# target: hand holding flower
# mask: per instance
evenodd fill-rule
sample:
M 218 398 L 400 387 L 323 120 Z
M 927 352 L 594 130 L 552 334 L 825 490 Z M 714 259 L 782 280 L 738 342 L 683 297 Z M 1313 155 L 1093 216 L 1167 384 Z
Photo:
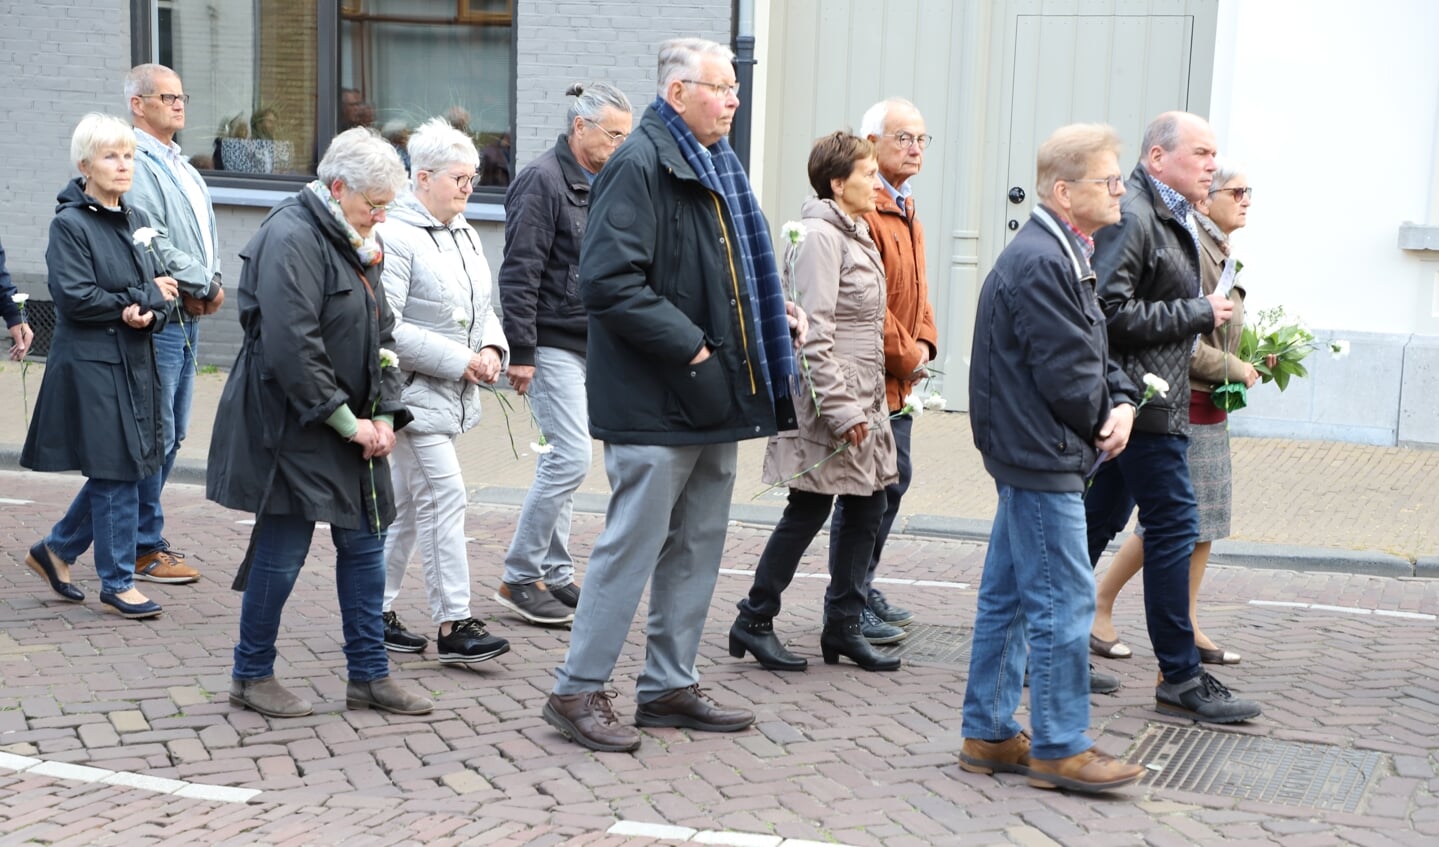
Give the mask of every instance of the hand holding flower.
M 1114 407 L 1099 430 L 1094 446 L 1110 459 L 1116 456 L 1124 450 L 1131 434 L 1135 416 L 1135 407 L 1125 403 Z
M 479 353 L 473 354 L 464 375 L 465 380 L 473 384 L 492 384 L 496 382 L 500 374 L 501 358 L 494 347 L 485 347 Z
M 173 277 L 167 276 L 161 276 L 153 278 L 162 295 L 167 302 L 175 300 L 179 294 L 178 282 Z
M 858 448 L 868 435 L 868 426 L 866 422 L 862 421 L 853 426 L 843 434 L 842 440 L 852 447 Z
M 511 364 L 506 373 L 507 380 L 518 395 L 525 396 L 534 377 L 535 369 L 534 365 L 521 365 Z
M 800 351 L 808 334 L 809 327 L 808 316 L 798 304 L 789 300 L 786 304 L 787 317 L 795 351 Z

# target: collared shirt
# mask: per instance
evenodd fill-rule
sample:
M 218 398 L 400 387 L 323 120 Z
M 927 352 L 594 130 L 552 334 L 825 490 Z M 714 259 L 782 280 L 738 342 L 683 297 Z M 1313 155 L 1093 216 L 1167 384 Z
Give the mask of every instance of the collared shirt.
M 137 143 L 156 155 L 164 162 L 184 191 L 188 202 L 195 216 L 205 254 L 202 258 L 207 269 L 215 267 L 215 246 L 212 239 L 210 223 L 211 209 L 203 187 L 185 164 L 189 158 L 182 155 L 180 146 L 172 141 L 168 143 L 161 141 L 143 130 L 135 128 Z
M 907 214 L 907 210 L 906 199 L 912 196 L 912 185 L 907 181 L 898 188 L 893 187 L 881 174 L 879 177 L 885 190 L 890 194 L 902 214 Z
M 1068 230 L 1078 238 L 1086 262 L 1092 261 L 1095 248 L 1095 243 L 1092 237 L 1082 232 L 1075 227 L 1067 220 L 1055 215 Z

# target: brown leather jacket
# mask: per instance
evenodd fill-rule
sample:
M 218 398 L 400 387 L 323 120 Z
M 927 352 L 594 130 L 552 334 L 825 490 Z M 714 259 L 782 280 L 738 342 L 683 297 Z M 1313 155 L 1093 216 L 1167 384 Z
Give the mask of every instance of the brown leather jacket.
M 888 294 L 884 341 L 887 406 L 893 412 L 903 408 L 903 399 L 915 385 L 910 375 L 921 362 L 927 345 L 930 362 L 938 357 L 938 340 L 933 311 L 928 298 L 923 228 L 916 216 L 913 198 L 906 198 L 906 211 L 902 213 L 888 190 L 882 186 L 876 192 L 876 211 L 863 215 L 883 260 Z

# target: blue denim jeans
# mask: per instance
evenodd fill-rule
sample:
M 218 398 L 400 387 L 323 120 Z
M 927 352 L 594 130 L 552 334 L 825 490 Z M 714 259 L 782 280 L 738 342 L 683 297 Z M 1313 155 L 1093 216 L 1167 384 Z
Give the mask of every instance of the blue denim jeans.
M 153 336 L 157 370 L 159 375 L 161 391 L 161 417 L 165 441 L 165 460 L 162 472 L 155 484 L 141 492 L 136 552 L 141 555 L 168 547 L 163 538 L 164 518 L 160 500 L 161 492 L 172 471 L 180 445 L 186 437 L 193 398 L 196 363 L 193 355 L 198 343 L 198 319 L 186 316 L 182 330 L 181 321 L 172 314 L 171 320 L 161 332 Z
M 574 494 L 583 482 L 592 464 L 592 440 L 588 429 L 585 356 L 561 348 L 540 346 L 535 351 L 535 373 L 527 399 L 552 451 L 537 457 L 536 470 L 504 561 L 503 582 L 526 585 L 542 579 L 551 590 L 573 583 L 574 564 L 568 546 Z
M 1060 759 L 1080 753 L 1094 745 L 1087 735 L 1090 720 L 1088 638 L 1095 611 L 1095 582 L 1085 554 L 1084 506 L 1079 492 L 1039 492 L 997 483 L 998 502 L 978 596 L 968 679 L 964 698 L 962 730 L 964 737 L 990 741 L 1007 740 L 1022 731 L 1013 715 L 1021 700 L 1026 661 L 1029 667 L 1032 756 L 1041 759 Z
M 132 588 L 135 563 L 135 530 L 138 518 L 141 490 L 157 487 L 160 475 L 159 471 L 143 481 L 117 481 L 92 478 L 87 480 L 60 521 L 54 526 L 44 542 L 55 555 L 71 564 L 93 544 L 96 568 L 104 593 L 122 593 Z
M 911 454 L 913 417 L 907 415 L 893 418 L 890 423 L 896 450 L 898 479 L 895 483 L 885 487 L 886 507 L 880 521 L 873 550 L 868 563 L 863 589 L 867 600 L 889 534 L 896 519 L 901 501 L 912 481 L 912 463 Z M 845 516 L 845 504 L 842 499 L 835 505 L 830 528 L 831 561 L 843 553 L 838 548 L 841 538 L 847 537 L 844 530 Z
M 1134 432 L 1124 452 L 1102 466 L 1085 498 L 1090 564 L 1096 564 L 1108 541 L 1125 526 L 1136 502 L 1139 508 L 1139 521 L 1143 528 L 1144 566 L 1142 570 L 1147 627 L 1161 672 L 1167 682 L 1180 683 L 1200 675 L 1201 669 L 1189 614 L 1189 563 L 1198 534 L 1198 511 L 1187 464 L 1188 437 Z
M 251 569 L 241 605 L 239 640 L 235 648 L 233 676 L 237 679 L 260 679 L 273 675 L 281 613 L 308 554 L 315 523 L 289 514 L 260 516 Z M 383 645 L 382 600 L 385 584 L 384 539 L 371 529 L 349 530 L 332 527 L 331 536 L 337 551 L 335 574 L 349 681 L 369 681 L 389 675 L 388 659 Z

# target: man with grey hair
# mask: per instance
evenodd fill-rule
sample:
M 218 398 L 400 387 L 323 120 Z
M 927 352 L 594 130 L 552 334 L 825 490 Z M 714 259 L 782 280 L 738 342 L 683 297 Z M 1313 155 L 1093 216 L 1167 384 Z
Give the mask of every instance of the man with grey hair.
M 632 129 L 632 106 L 623 92 L 604 82 L 573 86 L 565 93 L 576 98 L 568 112 L 568 131 L 558 137 L 556 144 L 522 170 L 506 193 L 504 258 L 498 276 L 505 334 L 512 348 L 507 378 L 518 393 L 527 397 L 548 449 L 537 454 L 535 478 L 527 494 L 505 560 L 504 575 L 494 599 L 530 623 L 548 625 L 571 622 L 580 596 L 568 545 L 573 496 L 589 471 L 592 455 L 585 396 L 587 317 L 576 283 L 592 181 Z
M 862 117 L 860 133 L 874 144 L 882 185 L 876 192 L 876 209 L 863 215 L 883 260 L 887 291 L 887 309 L 884 333 L 885 375 L 888 408 L 892 414 L 900 412 L 914 387 L 929 375 L 927 367 L 937 356 L 938 336 L 927 290 L 924 233 L 916 214 L 910 179 L 922 169 L 924 152 L 932 138 L 917 107 L 906 99 L 890 98 L 874 104 Z M 890 421 L 896 446 L 899 480 L 885 488 L 887 504 L 877 535 L 864 586 L 868 604 L 861 617 L 861 631 L 872 644 L 894 643 L 907 637 L 903 627 L 914 621 L 911 612 L 889 604 L 884 594 L 872 586 L 887 538 L 912 477 L 911 442 L 913 419 L 908 415 L 898 415 Z M 836 503 L 831 526 L 831 546 L 839 542 L 846 517 L 842 503 Z
M 1207 197 L 1215 169 L 1216 139 L 1204 118 L 1186 112 L 1166 112 L 1151 122 L 1144 135 L 1139 163 L 1128 179 L 1120 222 L 1098 233 L 1094 258 L 1100 302 L 1106 315 L 1110 345 L 1123 370 L 1138 385 L 1151 373 L 1173 387 L 1167 394 L 1154 396 L 1139 410 L 1127 450 L 1099 470 L 1085 499 L 1090 562 L 1096 565 L 1108 542 L 1126 525 L 1136 504 L 1144 534 L 1144 597 L 1148 630 L 1163 679 L 1156 689 L 1156 709 L 1162 713 L 1208 722 L 1227 723 L 1249 720 L 1261 714 L 1259 704 L 1237 698 L 1201 666 L 1189 612 L 1189 562 L 1198 534 L 1198 512 L 1187 461 L 1189 413 L 1188 368 L 1198 335 L 1221 327 L 1231 316 L 1234 304 L 1223 294 L 1202 295 L 1199 244 L 1191 205 Z
M 141 64 L 130 70 L 123 86 L 136 137 L 135 170 L 127 201 L 146 213 L 157 234 L 150 245 L 166 273 L 177 281 L 182 296 L 173 301 L 170 318 L 164 329 L 153 337 L 162 392 L 161 411 L 166 441 L 166 458 L 157 484 L 141 491 L 140 518 L 137 540 L 136 579 L 162 583 L 190 583 L 200 576 L 163 537 L 164 519 L 160 498 L 187 432 L 193 396 L 200 319 L 217 311 L 223 302 L 216 221 L 207 186 L 173 138 L 185 125 L 187 101 L 179 76 L 170 68 L 156 64 Z
M 616 718 L 607 688 L 647 584 L 650 588 L 644 666 L 637 681 L 635 724 L 727 733 L 751 726 L 753 711 L 718 706 L 701 693 L 695 662 L 723 551 L 740 439 L 762 438 L 794 425 L 789 386 L 795 373 L 793 347 L 805 329 L 803 313 L 785 301 L 767 225 L 737 157 L 725 139 L 739 101 L 731 51 L 716 42 L 687 38 L 668 41 L 659 49 L 658 96 L 596 179 L 579 265 L 580 294 L 588 311 L 588 406 L 592 434 L 603 441 L 611 494 L 605 525 L 591 556 L 568 652 L 542 716 L 566 736 L 593 750 L 632 751 L 640 745 L 640 734 Z

